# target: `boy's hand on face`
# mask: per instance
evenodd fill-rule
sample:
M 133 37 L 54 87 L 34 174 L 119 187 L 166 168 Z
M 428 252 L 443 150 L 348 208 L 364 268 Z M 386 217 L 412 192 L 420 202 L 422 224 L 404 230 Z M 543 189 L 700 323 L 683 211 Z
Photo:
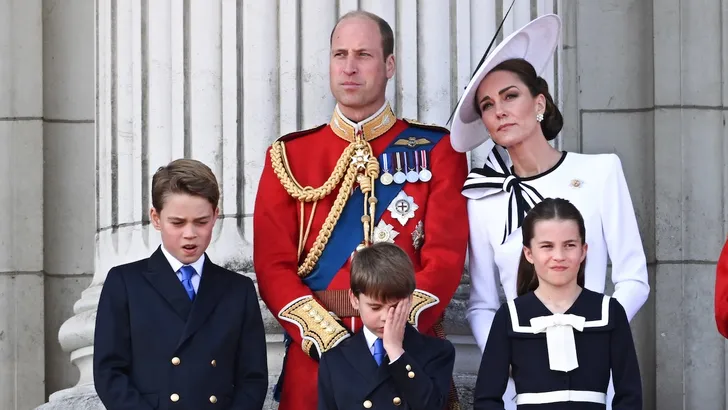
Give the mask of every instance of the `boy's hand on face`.
M 383 337 L 383 346 L 386 351 L 390 361 L 396 360 L 404 353 L 403 346 L 403 342 L 405 327 L 411 306 L 411 298 L 409 297 L 399 301 L 395 307 L 390 307 L 384 328 Z

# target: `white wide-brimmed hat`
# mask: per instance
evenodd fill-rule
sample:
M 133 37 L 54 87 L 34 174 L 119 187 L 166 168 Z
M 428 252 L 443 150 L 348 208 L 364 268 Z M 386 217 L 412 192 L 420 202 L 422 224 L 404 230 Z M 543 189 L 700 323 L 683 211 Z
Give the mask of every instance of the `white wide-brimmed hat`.
M 561 20 L 556 14 L 546 14 L 535 19 L 511 34 L 498 45 L 482 62 L 472 77 L 461 98 L 453 115 L 451 130 L 451 143 L 454 149 L 459 152 L 467 152 L 477 147 L 490 138 L 480 118 L 474 102 L 477 90 L 484 77 L 494 68 L 503 61 L 515 58 L 522 58 L 529 62 L 534 68 L 538 76 L 542 73 L 551 59 L 557 46 L 561 27 Z

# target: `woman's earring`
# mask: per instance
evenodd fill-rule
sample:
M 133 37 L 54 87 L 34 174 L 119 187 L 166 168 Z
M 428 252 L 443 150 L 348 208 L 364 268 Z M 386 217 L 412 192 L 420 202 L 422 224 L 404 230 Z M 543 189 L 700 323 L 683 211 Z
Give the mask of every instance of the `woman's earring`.
M 539 113 L 536 115 L 536 119 L 538 122 L 542 122 L 544 117 L 543 118 L 543 113 Z

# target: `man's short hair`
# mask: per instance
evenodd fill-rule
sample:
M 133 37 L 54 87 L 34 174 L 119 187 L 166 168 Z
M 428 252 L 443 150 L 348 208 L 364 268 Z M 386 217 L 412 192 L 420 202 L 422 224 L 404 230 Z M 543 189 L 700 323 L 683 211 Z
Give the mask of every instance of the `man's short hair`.
M 340 17 L 331 32 L 330 39 L 330 46 L 332 43 L 334 33 L 340 22 L 349 18 L 360 17 L 367 18 L 375 22 L 378 26 L 382 40 L 383 57 L 385 59 L 394 53 L 394 35 L 391 26 L 382 18 L 373 13 L 362 10 L 354 10 L 347 13 Z

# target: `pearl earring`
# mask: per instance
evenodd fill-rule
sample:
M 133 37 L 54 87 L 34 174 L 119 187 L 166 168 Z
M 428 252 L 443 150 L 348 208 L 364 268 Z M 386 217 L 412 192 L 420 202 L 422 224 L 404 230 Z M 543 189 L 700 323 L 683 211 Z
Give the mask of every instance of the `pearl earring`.
M 543 118 L 543 113 L 539 113 L 536 115 L 536 119 L 538 122 L 542 122 L 544 117 Z

